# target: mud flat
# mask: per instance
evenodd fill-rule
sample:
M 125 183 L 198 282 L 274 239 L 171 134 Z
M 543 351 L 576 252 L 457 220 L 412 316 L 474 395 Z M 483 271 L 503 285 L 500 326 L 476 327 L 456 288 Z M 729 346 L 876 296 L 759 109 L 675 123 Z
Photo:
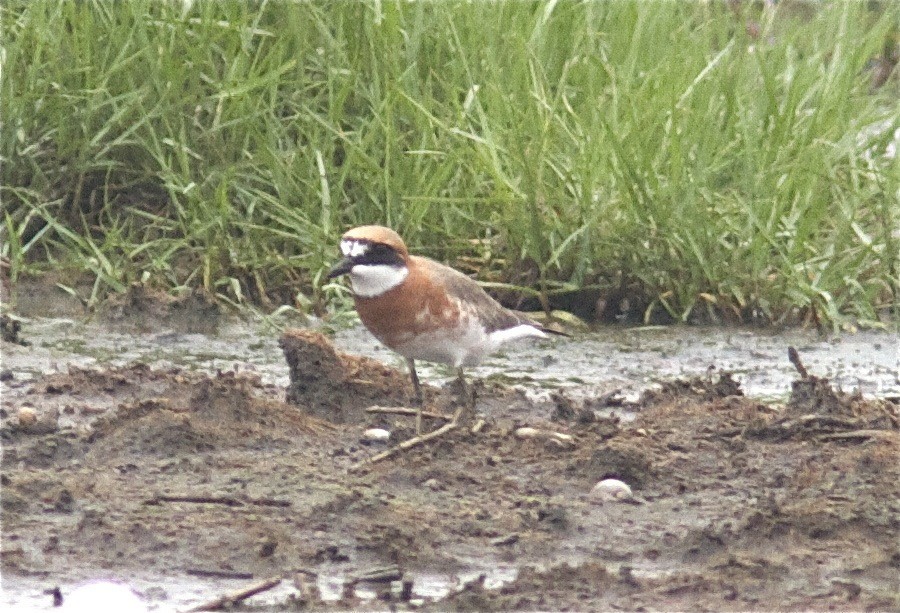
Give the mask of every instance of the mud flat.
M 425 610 L 685 610 L 809 609 L 897 610 L 900 563 L 900 435 L 896 402 L 840 392 L 798 362 L 788 401 L 775 404 L 744 396 L 739 384 L 726 371 L 666 382 L 625 408 L 617 395 L 552 393 L 542 400 L 496 381 L 476 382 L 478 415 L 485 421 L 475 433 L 470 424 L 375 464 L 366 460 L 414 433 L 409 415 L 369 412 L 370 407 L 409 407 L 407 376 L 373 359 L 341 354 L 323 334 L 297 330 L 280 339 L 291 378 L 286 386 L 244 370 L 207 370 L 129 362 L 114 366 L 70 366 L 64 371 L 6 383 L 2 413 L 3 604 L 20 610 L 52 608 L 47 590 L 59 585 L 63 596 L 81 582 L 103 578 L 129 583 L 152 610 L 186 610 L 270 578 L 282 579 L 275 587 L 241 601 L 246 610 L 420 609 Z M 440 427 L 457 400 L 451 386 L 428 389 L 426 429 Z M 631 500 L 604 499 L 591 489 L 606 477 L 623 481 L 634 491 Z M 388 430 L 391 439 L 382 443 L 367 430 Z M 628 412 L 632 420 L 609 415 L 611 406 Z

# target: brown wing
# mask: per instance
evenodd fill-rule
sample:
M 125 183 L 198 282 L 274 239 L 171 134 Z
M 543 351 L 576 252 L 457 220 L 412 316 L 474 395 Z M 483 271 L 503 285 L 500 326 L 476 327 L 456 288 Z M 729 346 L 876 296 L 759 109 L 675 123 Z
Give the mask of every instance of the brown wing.
M 479 317 L 483 320 L 488 333 L 498 330 L 508 329 L 522 324 L 534 326 L 539 329 L 544 330 L 542 326 L 522 315 L 505 308 L 486 293 L 475 281 L 454 269 L 432 260 L 411 256 L 417 259 L 424 260 L 424 268 L 429 271 L 430 275 L 434 281 L 443 285 L 449 295 L 464 305 L 469 305 L 474 310 L 478 311 Z

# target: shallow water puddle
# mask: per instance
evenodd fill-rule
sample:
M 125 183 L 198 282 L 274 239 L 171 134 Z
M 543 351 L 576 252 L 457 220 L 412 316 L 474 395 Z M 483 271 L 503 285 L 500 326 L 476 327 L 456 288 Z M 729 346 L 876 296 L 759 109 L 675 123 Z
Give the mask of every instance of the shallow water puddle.
M 185 610 L 223 594 L 244 588 L 255 580 L 194 580 L 181 577 L 167 577 L 151 578 L 133 577 L 113 579 L 104 576 L 77 583 L 58 586 L 64 598 L 82 586 L 98 582 L 113 581 L 134 590 L 148 611 L 164 612 Z M 516 579 L 519 570 L 514 566 L 501 565 L 460 573 L 456 575 L 436 572 L 407 573 L 407 577 L 413 580 L 413 602 L 425 600 L 438 600 L 464 584 L 484 576 L 484 587 L 494 590 Z M 39 579 L 13 577 L 4 581 L 4 588 L 0 594 L 0 603 L 4 610 L 27 612 L 71 610 L 54 608 L 52 595 L 48 591 L 48 583 Z M 347 577 L 341 573 L 319 575 L 315 585 L 323 602 L 336 602 L 342 597 Z M 256 605 L 284 603 L 297 592 L 291 580 L 287 578 L 274 588 L 250 598 L 247 603 Z M 370 584 L 361 583 L 354 588 L 355 597 L 365 601 L 375 601 L 379 592 Z M 104 611 L 112 609 L 100 607 Z
M 520 342 L 489 358 L 482 366 L 468 370 L 471 376 L 501 379 L 539 396 L 550 389 L 564 388 L 575 396 L 587 396 L 619 389 L 626 395 L 635 394 L 661 380 L 702 375 L 712 368 L 733 372 L 748 396 L 777 399 L 786 397 L 797 374 L 787 359 L 787 346 L 796 347 L 808 369 L 847 390 L 858 389 L 868 396 L 890 396 L 900 394 L 900 342 L 894 332 L 866 331 L 826 339 L 812 331 L 793 330 L 778 333 L 738 328 L 662 327 L 631 328 L 609 327 L 568 340 Z M 3 365 L 20 381 L 51 372 L 67 370 L 69 366 L 120 365 L 138 361 L 156 366 L 173 365 L 207 371 L 239 369 L 257 371 L 265 382 L 286 387 L 288 380 L 287 367 L 278 344 L 279 332 L 256 323 L 228 322 L 216 336 L 165 331 L 142 333 L 121 331 L 96 323 L 83 323 L 70 319 L 35 318 L 26 321 L 22 337 L 31 343 L 31 347 L 5 346 Z M 375 358 L 403 369 L 403 360 L 385 348 L 361 327 L 338 332 L 334 339 L 338 349 Z M 453 377 L 449 369 L 420 364 L 420 373 L 427 382 L 442 383 Z

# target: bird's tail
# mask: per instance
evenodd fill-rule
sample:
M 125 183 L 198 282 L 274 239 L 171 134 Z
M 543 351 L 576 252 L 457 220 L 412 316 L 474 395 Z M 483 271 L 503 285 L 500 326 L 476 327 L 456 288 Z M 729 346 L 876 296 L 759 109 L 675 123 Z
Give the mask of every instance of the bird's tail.
M 532 326 L 543 333 L 556 336 L 567 337 L 573 337 L 570 333 L 543 324 L 536 321 L 529 315 L 520 311 L 511 311 L 520 319 L 520 323 Z
M 545 333 L 552 335 L 570 338 L 573 336 L 571 334 L 564 331 L 559 330 L 537 323 L 532 323 L 536 328 Z

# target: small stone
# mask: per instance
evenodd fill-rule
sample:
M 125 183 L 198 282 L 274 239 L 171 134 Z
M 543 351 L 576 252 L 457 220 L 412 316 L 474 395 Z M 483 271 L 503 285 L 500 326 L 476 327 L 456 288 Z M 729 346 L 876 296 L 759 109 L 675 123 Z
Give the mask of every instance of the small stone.
M 32 426 L 37 422 L 37 411 L 32 407 L 28 406 L 24 406 L 18 409 L 17 414 L 18 423 L 19 427 L 26 430 Z
M 60 611 L 99 611 L 143 612 L 148 610 L 147 606 L 133 590 L 127 584 L 110 581 L 95 581 L 79 586 L 70 593 L 61 593 L 62 606 Z M 54 594 L 54 604 L 57 599 Z
M 370 443 L 385 442 L 389 440 L 391 435 L 390 431 L 380 428 L 371 428 L 366 430 L 362 434 L 361 441 Z
M 563 443 L 569 445 L 574 443 L 574 437 L 568 434 L 556 432 L 552 432 L 550 435 L 552 439 Z
M 424 486 L 434 491 L 441 489 L 441 485 L 439 481 L 434 478 L 430 478 L 423 483 Z
M 515 436 L 519 438 L 534 438 L 538 437 L 541 433 L 541 431 L 535 428 L 531 427 L 521 427 L 515 430 Z
M 604 479 L 595 485 L 591 491 L 592 496 L 601 501 L 608 501 L 629 502 L 634 500 L 634 496 L 630 487 L 625 483 L 616 479 Z
M 271 557 L 274 553 L 278 545 L 277 541 L 270 537 L 264 537 L 258 540 L 258 548 L 259 556 L 264 558 Z
M 55 409 L 46 411 L 41 414 L 34 407 L 28 406 L 23 406 L 17 410 L 17 421 L 16 425 L 19 430 L 26 433 L 36 435 L 53 433 L 58 430 L 58 425 L 59 411 Z
M 526 439 L 540 438 L 545 440 L 559 448 L 568 447 L 574 445 L 574 438 L 570 435 L 562 433 L 530 427 L 520 427 L 513 432 L 517 438 Z

